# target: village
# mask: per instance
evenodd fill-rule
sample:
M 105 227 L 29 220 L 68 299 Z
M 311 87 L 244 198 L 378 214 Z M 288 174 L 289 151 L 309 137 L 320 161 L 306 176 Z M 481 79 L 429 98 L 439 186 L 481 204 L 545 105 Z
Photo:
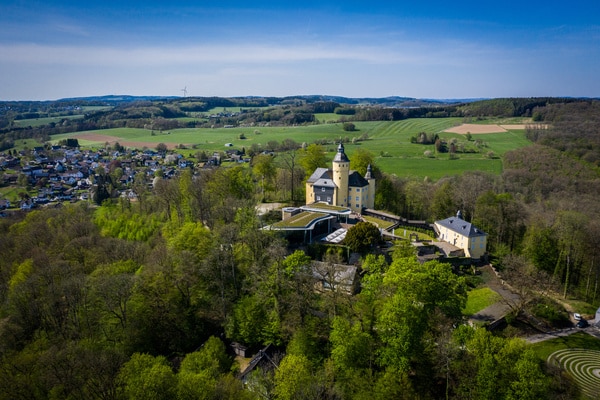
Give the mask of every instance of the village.
M 204 162 L 200 162 L 196 159 L 185 158 L 180 154 L 161 150 L 113 149 L 109 146 L 104 149 L 82 149 L 77 146 L 57 145 L 47 145 L 12 153 L 0 153 L 0 186 L 13 186 L 19 188 L 19 198 L 17 202 L 0 197 L 0 211 L 12 209 L 29 210 L 38 207 L 56 206 L 65 202 L 92 201 L 99 182 L 105 182 L 104 176 L 110 176 L 110 182 L 114 191 L 109 197 L 125 197 L 134 201 L 138 195 L 134 187 L 134 182 L 142 183 L 145 189 L 151 189 L 154 178 L 158 176 L 164 179 L 169 179 L 179 175 L 181 169 L 206 168 L 218 167 L 224 159 L 231 162 L 245 162 L 239 150 L 228 149 L 221 153 L 216 152 Z

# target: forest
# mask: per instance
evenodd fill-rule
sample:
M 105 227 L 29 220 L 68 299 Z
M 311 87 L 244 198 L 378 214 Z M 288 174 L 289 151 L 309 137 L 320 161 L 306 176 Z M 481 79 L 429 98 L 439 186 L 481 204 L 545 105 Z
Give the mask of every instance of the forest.
M 501 176 L 475 171 L 434 181 L 413 180 L 380 172 L 372 154 L 357 152 L 350 165 L 362 174 L 371 163 L 378 182 L 375 207 L 408 218 L 431 222 L 462 211 L 464 218 L 488 233 L 490 259 L 522 294 L 522 302 L 512 308 L 512 325 L 500 332 L 468 325 L 463 310 L 470 290 L 478 285 L 478 275 L 457 272 L 450 264 L 434 261 L 418 263 L 413 247 L 403 240 L 391 246 L 359 248 L 361 287 L 355 296 L 335 291 L 316 291 L 310 267 L 312 259 L 331 264 L 348 262 L 346 247 L 312 245 L 301 246 L 260 227 L 281 217 L 277 214 L 256 215 L 256 205 L 262 201 L 302 199 L 301 193 L 278 191 L 278 181 L 297 180 L 297 192 L 314 168 L 329 166 L 318 143 L 274 157 L 257 154 L 249 165 L 184 172 L 173 178 L 158 177 L 152 187 L 146 182 L 134 182 L 138 201 L 111 197 L 99 205 L 78 203 L 11 214 L 0 219 L 0 399 L 520 399 L 569 399 L 581 396 L 575 384 L 559 370 L 543 362 L 519 335 L 519 326 L 531 323 L 530 315 L 559 327 L 565 319 L 544 317 L 537 306 L 544 302 L 565 315 L 556 299 L 575 298 L 597 308 L 600 303 L 600 201 L 599 149 L 600 107 L 597 101 L 503 100 L 442 107 L 435 111 L 471 118 L 515 114 L 550 123 L 549 128 L 530 127 L 527 133 L 531 146 L 505 154 Z M 269 344 L 278 368 L 256 369 L 243 384 L 239 377 L 242 367 L 233 357 L 231 343 L 242 343 L 255 353 Z M 118 111 L 104 111 L 92 118 L 108 121 Z M 366 118 L 367 111 L 343 114 L 348 120 Z M 396 118 L 380 107 L 368 113 Z M 145 105 L 158 111 L 171 106 Z M 20 135 L 25 131 L 6 131 L 4 135 Z M 418 112 L 398 109 L 401 115 Z M 334 111 L 341 103 L 327 105 Z

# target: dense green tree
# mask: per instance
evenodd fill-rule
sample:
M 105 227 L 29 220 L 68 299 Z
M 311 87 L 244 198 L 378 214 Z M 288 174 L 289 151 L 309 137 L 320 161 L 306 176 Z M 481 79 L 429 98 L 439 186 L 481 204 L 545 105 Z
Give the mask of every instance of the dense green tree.
M 461 316 L 461 311 L 466 303 L 466 286 L 463 278 L 459 278 L 453 273 L 450 265 L 435 261 L 422 264 L 412 258 L 401 258 L 394 260 L 383 279 L 382 290 L 385 296 L 382 302 L 382 307 L 377 319 L 377 331 L 384 345 L 380 352 L 379 361 L 381 365 L 400 371 L 408 371 L 412 361 L 416 360 L 423 351 L 425 343 L 425 335 L 436 319 L 436 311 L 453 320 L 458 320 Z
M 469 373 L 464 369 L 459 377 L 461 382 L 458 390 L 461 395 L 473 398 L 490 399 L 547 398 L 549 389 L 549 382 L 542 369 L 539 360 L 525 342 L 518 338 L 508 339 L 497 337 L 483 329 L 476 329 L 465 343 L 462 356 L 469 359 L 473 368 Z
M 322 385 L 312 372 L 310 362 L 304 355 L 286 355 L 282 360 L 275 374 L 275 388 L 274 392 L 277 399 L 285 400 L 298 399 L 318 399 L 323 391 Z
M 166 359 L 161 356 L 154 357 L 150 355 L 136 353 L 122 366 L 118 378 L 120 393 L 124 399 L 150 399 L 154 400 L 175 398 L 177 381 L 176 377 Z
M 376 209 L 388 211 L 397 215 L 405 215 L 407 206 L 404 188 L 405 188 L 405 182 L 394 176 L 383 174 L 376 182 L 375 207 Z
M 312 174 L 313 171 L 318 168 L 326 168 L 328 165 L 328 158 L 322 146 L 318 144 L 309 144 L 305 149 L 299 151 L 300 157 L 299 161 L 302 167 L 303 167 L 307 174 Z
M 357 171 L 361 176 L 365 176 L 369 165 L 371 166 L 373 178 L 374 177 L 378 180 L 381 176 L 380 170 L 376 167 L 375 162 L 374 155 L 369 151 L 359 147 L 352 155 L 350 162 L 352 169 Z
M 264 326 L 268 314 L 265 303 L 257 296 L 248 296 L 239 300 L 236 304 L 226 327 L 228 337 L 249 346 L 259 345 L 270 341 L 268 335 L 266 337 L 263 333 Z
M 377 227 L 373 224 L 368 222 L 359 222 L 349 228 L 343 242 L 343 244 L 349 247 L 351 251 L 358 252 L 365 252 L 381 242 L 381 233 Z
M 454 193 L 454 189 L 450 181 L 443 181 L 435 190 L 431 203 L 431 218 L 434 220 L 439 220 L 444 219 L 456 214 L 458 205 L 454 201 L 455 196 Z
M 552 227 L 546 226 L 540 221 L 532 220 L 527 227 L 524 239 L 524 247 L 523 252 L 532 262 L 536 267 L 550 273 L 554 272 L 554 269 L 557 264 L 559 253 L 557 240 L 555 231 Z

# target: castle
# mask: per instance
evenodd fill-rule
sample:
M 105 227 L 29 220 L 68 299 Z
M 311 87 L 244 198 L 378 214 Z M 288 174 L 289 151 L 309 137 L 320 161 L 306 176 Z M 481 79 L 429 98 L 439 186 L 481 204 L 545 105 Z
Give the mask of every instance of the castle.
M 330 205 L 349 208 L 356 213 L 361 213 L 364 208 L 374 208 L 375 192 L 375 179 L 372 175 L 370 164 L 364 177 L 360 175 L 357 171 L 350 170 L 350 161 L 344 150 L 344 146 L 340 143 L 338 147 L 337 152 L 333 160 L 331 169 L 323 168 L 317 168 L 306 182 L 306 204 L 321 203 L 326 203 Z

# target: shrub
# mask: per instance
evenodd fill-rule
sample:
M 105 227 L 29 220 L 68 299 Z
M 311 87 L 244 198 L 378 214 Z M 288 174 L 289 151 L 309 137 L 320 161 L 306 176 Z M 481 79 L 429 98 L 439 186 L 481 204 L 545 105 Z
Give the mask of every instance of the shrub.
M 353 123 L 349 122 L 345 122 L 344 124 L 343 122 L 343 130 L 346 131 L 355 131 L 356 129 L 355 125 Z
M 571 322 L 567 313 L 562 306 L 550 299 L 546 298 L 540 298 L 531 308 L 532 315 L 545 320 L 551 325 L 559 328 L 571 326 Z

